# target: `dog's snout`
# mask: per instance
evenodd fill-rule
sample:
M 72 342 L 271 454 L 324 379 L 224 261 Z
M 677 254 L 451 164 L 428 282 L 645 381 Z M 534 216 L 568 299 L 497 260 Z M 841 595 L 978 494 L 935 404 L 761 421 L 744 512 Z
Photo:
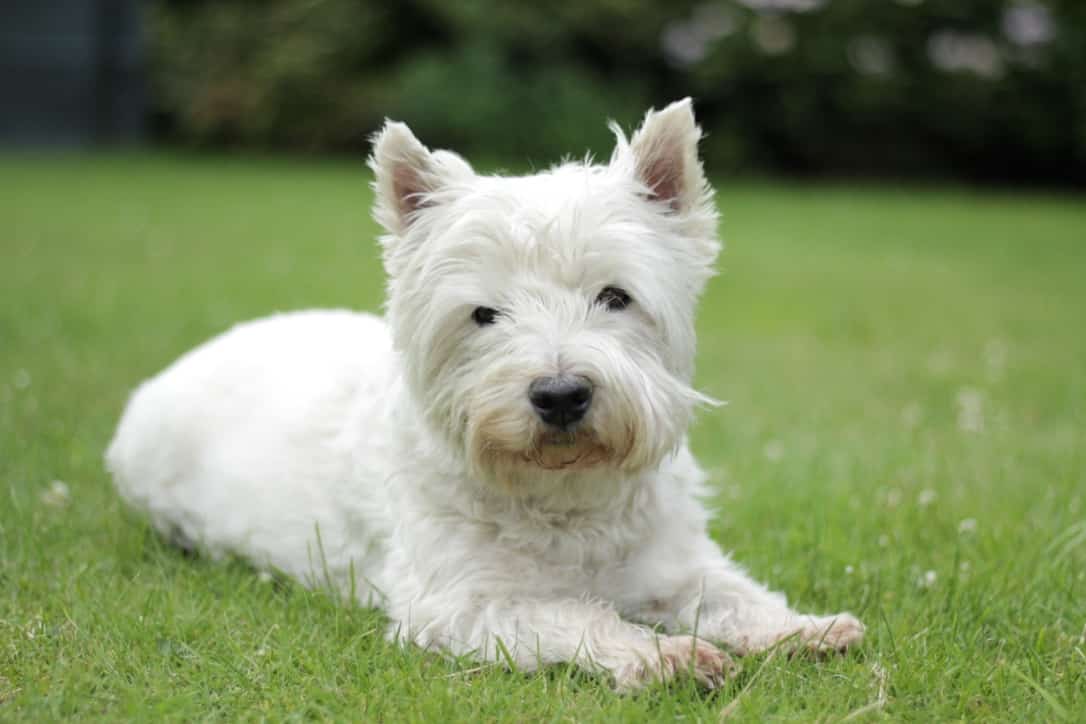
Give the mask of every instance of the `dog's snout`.
M 539 377 L 530 384 L 528 392 L 531 404 L 544 423 L 560 428 L 565 428 L 582 419 L 590 407 L 593 391 L 591 385 L 583 378 L 571 376 Z

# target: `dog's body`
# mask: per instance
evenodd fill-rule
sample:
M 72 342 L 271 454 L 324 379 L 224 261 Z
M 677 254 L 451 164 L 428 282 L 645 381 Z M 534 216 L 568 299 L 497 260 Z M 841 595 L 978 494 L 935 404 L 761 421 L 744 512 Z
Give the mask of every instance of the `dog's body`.
M 693 312 L 718 250 L 715 211 L 696 156 L 697 130 L 687 101 L 650 116 L 628 145 L 622 136 L 609 166 L 573 164 L 523 178 L 480 177 L 453 153 L 426 151 L 402 124 L 388 124 L 376 142 L 373 162 L 389 283 L 389 320 L 347 312 L 301 312 L 244 324 L 186 355 L 135 393 L 106 457 L 121 494 L 175 540 L 217 554 L 236 554 L 310 584 L 326 582 L 388 612 L 398 640 L 530 668 L 564 660 L 608 673 L 625 689 L 688 671 L 710 686 L 729 669 L 729 658 L 709 640 L 738 653 L 761 650 L 787 637 L 817 648 L 843 648 L 862 639 L 863 626 L 851 616 L 802 617 L 730 562 L 706 534 L 707 515 L 699 500 L 703 478 L 684 437 L 693 407 L 704 398 L 690 388 L 694 353 Z

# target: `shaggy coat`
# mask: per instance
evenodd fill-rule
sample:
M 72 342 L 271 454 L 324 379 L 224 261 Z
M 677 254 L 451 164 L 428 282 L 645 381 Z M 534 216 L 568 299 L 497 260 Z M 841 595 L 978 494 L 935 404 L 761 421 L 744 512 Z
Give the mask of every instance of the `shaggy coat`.
M 242 324 L 190 352 L 134 392 L 106 457 L 120 494 L 171 539 L 214 555 L 236 555 L 312 585 L 327 583 L 388 613 L 392 638 L 441 651 L 532 669 L 553 662 L 569 662 L 609 674 L 622 691 L 688 672 L 712 687 L 732 668 L 728 655 L 762 650 L 779 642 L 838 650 L 862 640 L 863 626 L 852 615 L 802 616 L 735 565 L 707 535 L 707 513 L 700 501 L 704 477 L 687 446 L 686 433 L 695 406 L 711 401 L 693 389 L 695 307 L 719 253 L 716 210 L 696 152 L 700 134 L 688 99 L 649 115 L 629 142 L 616 127 L 616 147 L 609 164 L 570 163 L 527 177 L 480 176 L 455 153 L 427 150 L 403 124 L 388 122 L 375 139 L 372 167 L 389 291 L 385 318 L 345 311 L 304 311 Z M 549 424 L 530 388 L 537 381 L 573 380 L 589 398 L 571 424 Z

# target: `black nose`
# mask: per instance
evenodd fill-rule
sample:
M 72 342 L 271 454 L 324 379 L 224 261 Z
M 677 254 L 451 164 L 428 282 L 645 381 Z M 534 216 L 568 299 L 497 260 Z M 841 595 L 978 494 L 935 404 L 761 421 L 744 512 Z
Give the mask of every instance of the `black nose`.
M 560 428 L 565 428 L 582 419 L 590 407 L 592 396 L 592 386 L 581 377 L 567 376 L 536 378 L 529 387 L 529 398 L 533 407 L 544 423 Z

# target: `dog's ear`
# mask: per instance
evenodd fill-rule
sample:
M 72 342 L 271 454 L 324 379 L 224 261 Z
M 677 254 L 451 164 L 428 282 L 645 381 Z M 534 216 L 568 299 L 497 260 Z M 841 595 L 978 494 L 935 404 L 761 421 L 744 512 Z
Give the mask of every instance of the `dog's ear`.
M 633 171 L 639 181 L 651 191 L 655 199 L 666 203 L 677 212 L 685 212 L 705 203 L 710 193 L 698 155 L 697 146 L 702 134 L 695 121 L 690 97 L 673 103 L 660 111 L 650 110 L 628 145 L 633 162 Z
M 374 215 L 377 221 L 391 234 L 399 235 L 406 231 L 421 210 L 440 202 L 441 193 L 457 180 L 473 174 L 471 167 L 456 154 L 445 151 L 431 152 L 416 138 L 405 123 L 387 121 L 373 139 L 373 151 L 368 163 L 375 175 L 374 187 L 376 195 Z

